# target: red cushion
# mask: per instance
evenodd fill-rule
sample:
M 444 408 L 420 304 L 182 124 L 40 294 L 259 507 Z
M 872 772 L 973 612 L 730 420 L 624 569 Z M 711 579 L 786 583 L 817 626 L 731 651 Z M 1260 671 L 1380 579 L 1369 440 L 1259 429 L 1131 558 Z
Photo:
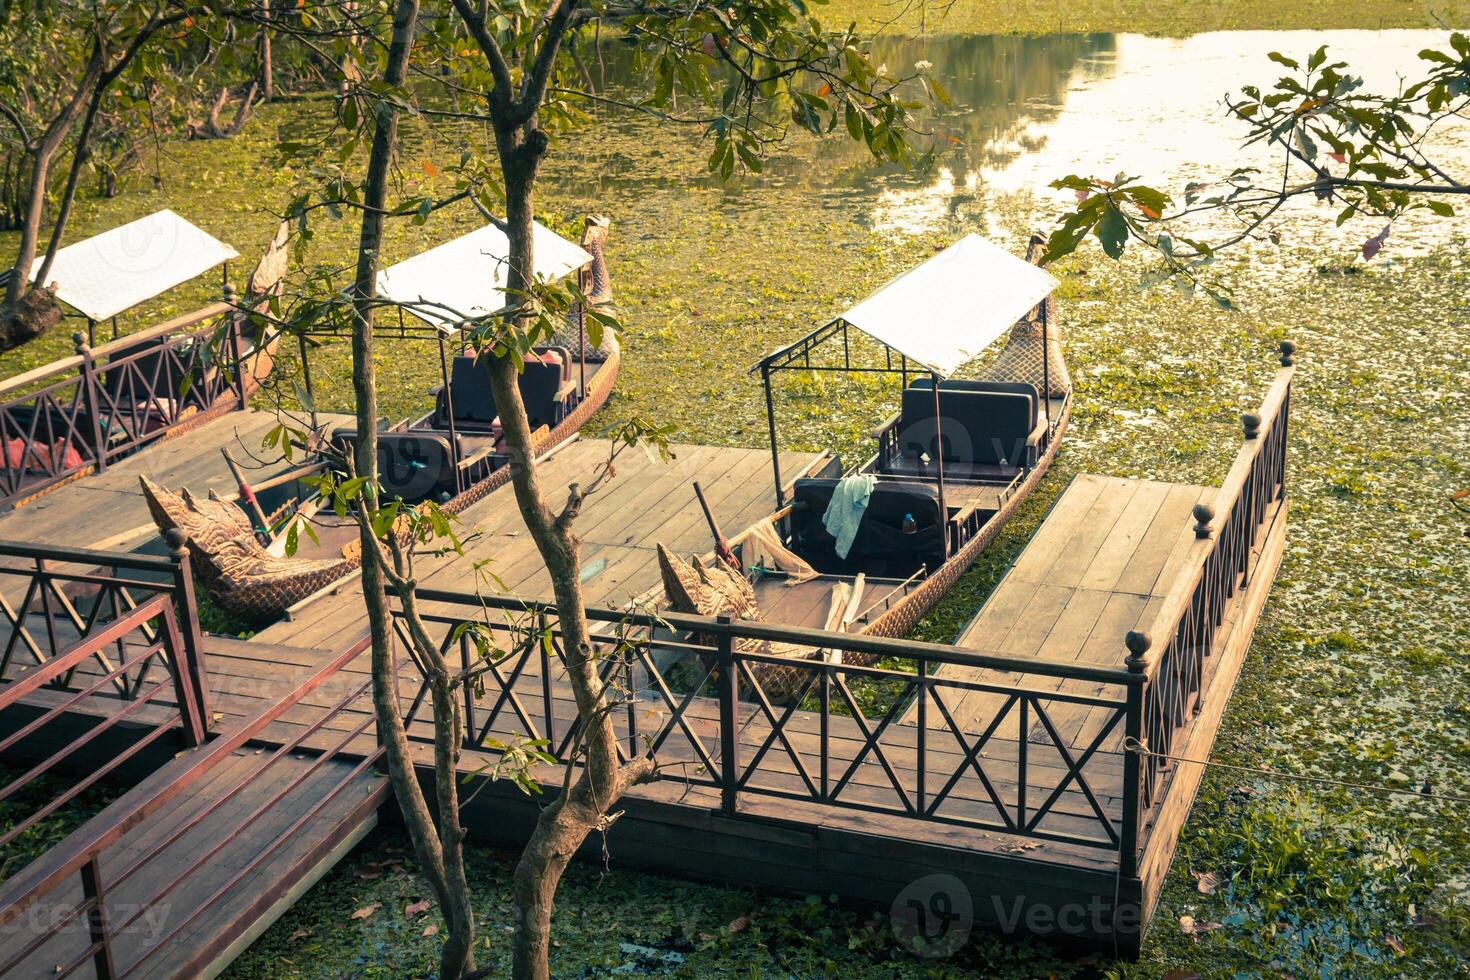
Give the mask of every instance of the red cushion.
M 27 444 L 20 437 L 5 441 L 5 465 L 10 469 L 28 469 L 57 472 L 82 466 L 83 459 L 77 449 L 64 440 L 59 440 L 49 447 L 42 445 L 31 445 L 27 453 Z

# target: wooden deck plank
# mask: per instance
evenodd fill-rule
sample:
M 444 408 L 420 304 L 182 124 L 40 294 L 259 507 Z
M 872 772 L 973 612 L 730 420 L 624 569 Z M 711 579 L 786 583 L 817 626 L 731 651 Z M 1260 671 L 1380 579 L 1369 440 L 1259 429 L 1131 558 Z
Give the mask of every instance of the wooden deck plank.
M 1151 481 L 1079 475 L 1063 493 L 1002 580 L 956 641 L 960 647 L 1056 662 L 1120 666 L 1126 654 L 1123 637 L 1144 619 L 1154 589 L 1164 589 L 1189 555 L 1194 540 L 1186 515 L 1206 489 Z M 1111 716 L 1110 709 L 1055 702 L 1051 720 L 1070 745 L 1090 739 Z M 954 698 L 955 721 L 970 730 L 993 716 L 1007 702 L 1006 694 L 968 690 Z M 1107 696 L 1107 685 L 1028 677 L 1027 687 L 1083 696 Z M 942 669 L 943 676 L 1005 688 L 1018 680 L 1008 672 L 951 667 Z M 912 708 L 904 717 L 905 724 L 917 723 Z M 929 725 L 942 728 L 944 720 L 930 716 Z M 1032 737 L 1045 737 L 1039 728 L 1033 728 Z
M 1076 587 L 1082 584 L 1083 579 L 1096 560 L 1118 521 L 1127 513 L 1142 485 L 1141 481 L 1105 477 L 1102 481 L 1102 491 L 1080 520 L 1064 551 L 1046 572 L 1045 581 L 1052 584 Z

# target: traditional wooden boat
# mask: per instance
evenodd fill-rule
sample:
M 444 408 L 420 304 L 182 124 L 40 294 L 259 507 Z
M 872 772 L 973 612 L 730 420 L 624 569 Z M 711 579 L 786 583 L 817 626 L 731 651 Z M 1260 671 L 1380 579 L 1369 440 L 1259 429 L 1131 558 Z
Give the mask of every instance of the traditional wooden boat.
M 417 335 L 402 320 L 392 337 L 428 336 L 437 341 L 443 382 L 433 390 L 434 408 L 421 416 L 391 424 L 382 420 L 377 433 L 379 481 L 385 494 L 414 504 L 431 499 L 453 514 L 462 510 L 509 481 L 510 471 L 492 391 L 461 327 L 465 320 L 501 312 L 509 306 L 503 292 L 506 237 L 494 223 L 381 271 L 378 292 L 421 320 Z M 308 477 L 339 465 L 357 438 L 354 426 L 321 427 L 324 450 L 308 463 L 253 485 L 241 477 L 239 506 L 219 499 L 201 500 L 143 481 L 143 491 L 160 531 L 178 526 L 188 534 L 193 559 L 213 600 L 230 614 L 255 623 L 270 620 L 358 568 L 361 559 L 355 522 L 316 508 L 319 502 L 302 490 Z M 527 360 L 518 386 L 533 428 L 533 451 L 539 456 L 573 437 L 611 395 L 622 359 L 619 344 L 610 333 L 599 347 L 588 340 L 584 311 L 577 312 L 561 333 Z M 605 217 L 589 216 L 580 246 L 535 225 L 537 274 L 549 280 L 577 274 L 582 292 L 593 304 L 611 300 L 611 284 L 603 251 L 610 225 Z M 312 519 L 316 540 L 290 531 L 298 515 Z M 285 555 L 288 533 L 299 546 L 292 556 Z
M 1072 393 L 1051 293 L 1057 281 L 1039 267 L 1045 243 L 1033 236 L 1025 262 L 978 236 L 970 234 L 801 339 L 766 356 L 753 368 L 764 380 L 777 495 L 775 512 L 726 540 L 710 518 L 718 546 L 688 562 L 660 547 L 665 602 L 675 610 L 890 637 L 902 636 L 934 605 L 991 542 L 1041 480 L 1058 451 L 1070 414 Z M 846 471 L 836 458 L 791 484 L 789 499 L 779 473 L 772 376 L 784 370 L 892 373 L 902 378 L 901 409 L 874 430 L 875 453 Z M 954 371 L 1006 335 L 1006 344 L 977 379 L 953 378 Z M 878 363 L 854 362 L 848 333 L 854 329 L 883 345 Z M 768 696 L 781 696 L 783 670 L 800 680 L 797 670 L 768 665 L 761 682 Z M 824 344 L 840 347 L 835 363 L 821 357 Z

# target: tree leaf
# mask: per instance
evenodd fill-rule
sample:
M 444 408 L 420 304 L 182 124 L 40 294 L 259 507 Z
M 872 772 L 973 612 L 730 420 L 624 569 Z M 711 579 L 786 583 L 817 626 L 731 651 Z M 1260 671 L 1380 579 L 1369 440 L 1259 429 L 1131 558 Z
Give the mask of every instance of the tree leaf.
M 1128 236 L 1128 225 L 1125 217 L 1117 207 L 1109 203 L 1106 211 L 1096 229 L 1096 235 L 1106 254 L 1113 259 L 1118 259 L 1123 253 Z
M 358 909 L 351 914 L 350 919 L 355 920 L 364 920 L 370 917 L 381 907 L 381 903 L 375 902 L 367 906 Z

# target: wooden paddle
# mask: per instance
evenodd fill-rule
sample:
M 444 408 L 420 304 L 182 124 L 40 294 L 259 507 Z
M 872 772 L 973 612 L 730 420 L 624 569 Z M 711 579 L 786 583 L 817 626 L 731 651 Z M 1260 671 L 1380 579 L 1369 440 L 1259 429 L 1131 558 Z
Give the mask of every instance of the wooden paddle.
M 715 551 L 717 556 L 738 572 L 742 571 L 740 563 L 722 532 L 709 506 L 698 481 L 694 481 L 693 488 L 715 541 Z
M 237 484 L 241 502 L 254 517 L 257 523 L 256 534 L 262 544 L 269 544 L 269 522 L 260 505 L 251 486 L 246 480 L 239 466 L 226 449 L 221 447 L 220 451 Z

